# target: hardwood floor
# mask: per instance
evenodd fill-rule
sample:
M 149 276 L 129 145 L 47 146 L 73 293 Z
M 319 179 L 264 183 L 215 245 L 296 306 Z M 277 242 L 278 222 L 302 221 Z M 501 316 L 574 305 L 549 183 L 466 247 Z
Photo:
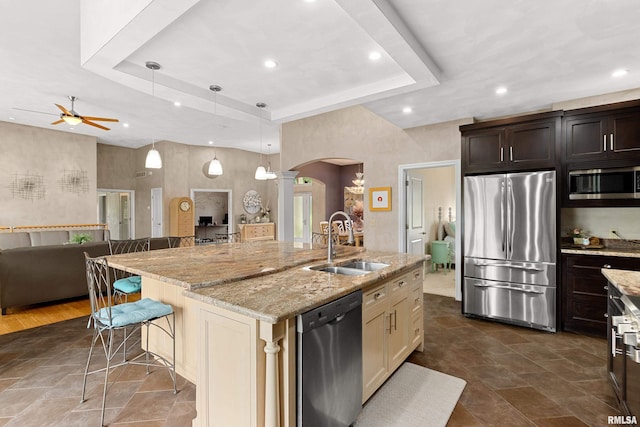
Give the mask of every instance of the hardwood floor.
M 33 306 L 13 308 L 9 308 L 6 315 L 0 316 L 0 335 L 6 334 L 36 327 L 89 315 L 90 311 L 90 305 L 88 297 L 80 299 L 70 300 L 55 304 L 42 304 Z

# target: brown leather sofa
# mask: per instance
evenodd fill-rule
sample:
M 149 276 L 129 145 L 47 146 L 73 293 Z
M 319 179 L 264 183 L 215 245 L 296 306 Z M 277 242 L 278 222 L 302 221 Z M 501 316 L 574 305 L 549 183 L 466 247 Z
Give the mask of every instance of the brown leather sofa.
M 109 250 L 108 240 L 90 242 L 82 244 L 63 244 L 13 247 L 9 249 L 0 249 L 0 306 L 4 315 L 8 307 L 22 306 L 71 298 L 86 296 L 88 292 L 85 269 L 84 251 L 93 257 L 108 255 Z M 8 242 L 21 240 L 21 244 L 25 244 L 25 236 L 17 236 L 18 233 L 0 233 L 0 248 L 2 247 L 2 237 L 6 238 L 4 247 L 12 246 Z M 151 242 L 151 249 L 160 249 L 169 247 L 167 238 L 154 238 Z M 31 236 L 35 242 L 38 237 Z M 10 237 L 6 234 L 12 234 L 17 235 Z

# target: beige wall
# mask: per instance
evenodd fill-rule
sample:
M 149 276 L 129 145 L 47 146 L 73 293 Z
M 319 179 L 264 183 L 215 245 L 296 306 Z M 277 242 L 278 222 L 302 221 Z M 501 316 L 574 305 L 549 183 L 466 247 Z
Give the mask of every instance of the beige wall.
M 470 123 L 470 120 L 462 120 L 405 130 L 401 129 L 379 117 L 363 107 L 357 106 L 287 123 L 282 125 L 282 139 L 281 143 L 283 168 L 289 170 L 303 164 L 316 160 L 338 157 L 357 159 L 363 161 L 367 188 L 392 186 L 392 210 L 371 212 L 368 207 L 368 197 L 365 193 L 365 244 L 368 249 L 398 251 L 398 165 L 460 159 L 460 140 L 459 125 Z
M 452 218 L 456 220 L 456 199 L 455 176 L 455 167 L 450 166 L 438 167 L 420 170 L 423 179 L 424 197 L 425 221 L 427 236 L 429 242 L 437 239 L 437 233 L 439 222 L 439 208 L 442 208 L 442 221 L 448 221 L 449 217 L 449 208 L 451 208 Z
M 97 223 L 96 163 L 96 138 L 63 131 L 45 129 L 0 121 L 0 226 Z M 78 179 L 73 178 L 78 172 Z
M 261 195 L 264 207 L 269 203 L 272 218 L 277 218 L 277 180 L 269 181 L 256 181 L 253 176 L 260 160 L 259 154 L 236 149 L 220 148 L 215 149 L 218 159 L 223 163 L 224 175 L 215 178 L 206 176 L 205 172 L 209 161 L 214 157 L 214 148 L 185 145 L 167 141 L 160 141 L 155 144 L 161 155 L 163 162 L 163 169 L 147 170 L 151 175 L 135 179 L 135 171 L 145 171 L 144 164 L 149 146 L 135 150 L 119 147 L 101 147 L 99 161 L 100 165 L 123 161 L 130 158 L 129 171 L 103 170 L 102 166 L 98 183 L 100 188 L 135 189 L 136 229 L 137 237 L 147 236 L 151 234 L 150 214 L 151 208 L 151 188 L 163 188 L 163 228 L 165 236 L 169 234 L 169 205 L 172 198 L 185 196 L 189 197 L 192 189 L 223 189 L 232 191 L 232 212 L 234 225 L 238 225 L 240 214 L 244 212 L 242 201 L 247 190 L 256 190 Z M 271 156 L 272 168 L 277 170 L 279 166 L 277 156 Z M 124 177 L 106 172 L 120 172 Z M 130 183 L 131 187 L 122 187 L 126 182 Z

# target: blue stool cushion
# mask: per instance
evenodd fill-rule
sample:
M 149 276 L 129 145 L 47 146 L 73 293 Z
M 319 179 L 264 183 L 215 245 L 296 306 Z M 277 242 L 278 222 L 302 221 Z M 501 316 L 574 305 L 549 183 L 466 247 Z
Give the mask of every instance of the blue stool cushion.
M 133 276 L 125 278 L 114 281 L 113 288 L 121 292 L 127 294 L 140 292 L 141 288 L 141 276 Z
M 144 298 L 138 301 L 116 305 L 111 307 L 112 322 L 109 325 L 108 308 L 103 308 L 99 310 L 96 317 L 102 324 L 113 327 L 120 327 L 145 321 L 150 320 L 170 314 L 173 312 L 172 306 L 149 298 Z

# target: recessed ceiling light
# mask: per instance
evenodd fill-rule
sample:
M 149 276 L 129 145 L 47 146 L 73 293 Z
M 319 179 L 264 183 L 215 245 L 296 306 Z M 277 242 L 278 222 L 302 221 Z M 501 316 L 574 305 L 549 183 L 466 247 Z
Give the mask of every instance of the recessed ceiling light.
M 213 141 L 208 141 L 209 146 L 210 145 L 213 145 Z
M 181 102 L 177 101 L 175 101 L 174 104 L 174 106 L 179 107 L 181 106 Z
M 371 53 L 370 51 L 369 58 L 371 60 L 378 60 L 382 57 L 381 56 L 380 52 L 376 51 L 372 51 Z
M 129 124 L 127 123 L 123 123 L 122 126 L 126 128 L 130 127 L 129 126 Z
M 264 61 L 264 66 L 268 68 L 274 68 L 277 66 L 277 62 L 276 61 L 271 59 L 268 59 Z
M 402 110 L 403 113 L 408 114 L 412 112 L 412 108 L 410 107 L 404 107 Z
M 9 117 L 10 120 L 15 120 L 15 118 L 13 117 Z
M 628 72 L 628 70 L 624 69 L 617 69 L 619 70 L 615 70 L 612 74 L 612 77 L 620 77 L 626 75 Z
M 505 87 L 500 87 L 496 89 L 496 94 L 501 95 L 507 93 L 507 88 Z

